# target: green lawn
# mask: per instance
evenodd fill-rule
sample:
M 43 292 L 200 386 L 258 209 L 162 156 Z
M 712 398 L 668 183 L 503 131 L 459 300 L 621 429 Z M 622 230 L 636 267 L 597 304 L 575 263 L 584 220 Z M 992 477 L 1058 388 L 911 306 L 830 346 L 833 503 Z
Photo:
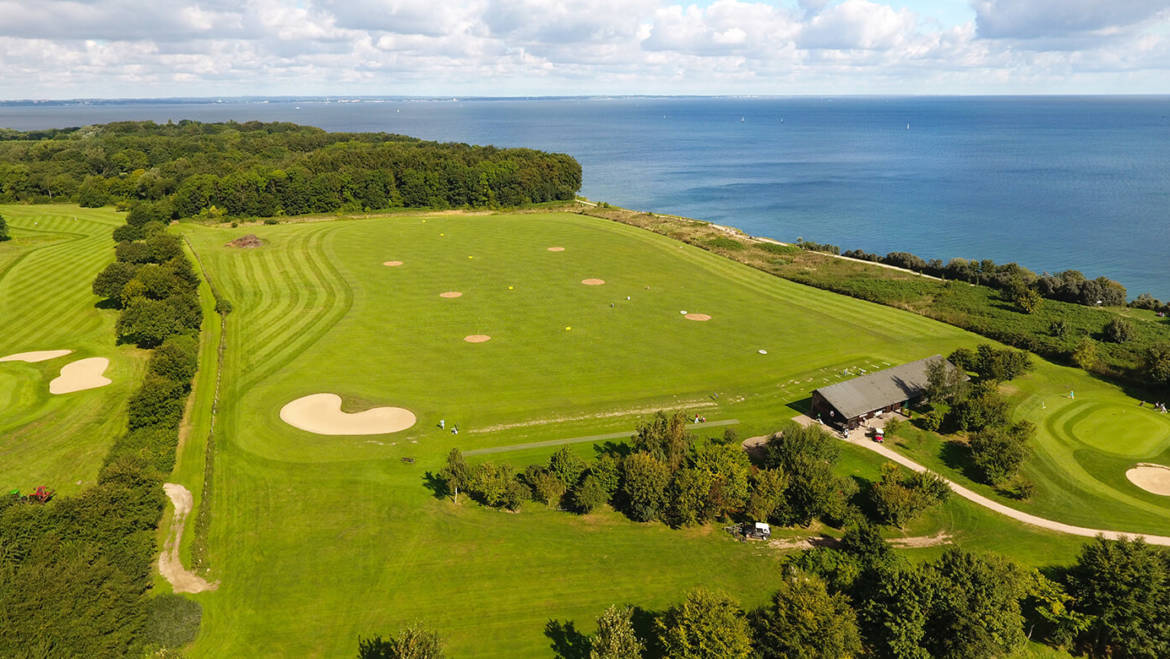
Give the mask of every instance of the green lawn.
M 0 244 L 0 356 L 27 351 L 69 349 L 75 353 L 41 363 L 0 362 L 0 491 L 18 489 L 27 492 L 43 484 L 62 494 L 74 493 L 93 483 L 110 445 L 125 428 L 125 400 L 142 379 L 144 352 L 115 345 L 113 326 L 117 312 L 95 308 L 98 298 L 90 291 L 93 278 L 113 257 L 111 232 L 123 219 L 110 209 L 85 209 L 67 205 L 45 206 L 0 206 L 0 211 L 12 230 L 13 239 Z M 47 387 L 63 365 L 85 357 L 109 357 L 111 363 L 105 375 L 114 381 L 107 387 L 63 395 L 50 395 Z
M 659 524 L 635 524 L 610 511 L 581 518 L 528 503 L 518 515 L 437 499 L 425 485 L 452 446 L 473 450 L 628 431 L 651 409 L 686 405 L 714 421 L 735 419 L 741 437 L 774 430 L 816 387 L 845 378 L 847 369 L 874 369 L 979 343 L 979 337 L 912 314 L 797 285 L 638 229 L 569 214 L 472 216 L 417 215 L 233 228 L 185 225 L 181 228 L 221 292 L 232 302 L 218 421 L 208 560 L 219 590 L 198 595 L 206 615 L 193 655 L 349 655 L 359 635 L 390 632 L 417 618 L 441 632 L 454 656 L 548 656 L 550 640 L 542 633 L 548 620 L 574 621 L 587 632 L 603 607 L 616 601 L 661 609 L 698 583 L 725 588 L 750 606 L 764 602 L 775 584 L 779 554 L 761 545 L 738 543 L 715 528 L 673 531 Z M 1028 565 L 1067 563 L 1077 554 L 1081 540 L 1030 529 L 956 498 L 906 531 L 920 536 L 945 531 L 966 547 L 1001 551 Z M 349 411 L 383 405 L 409 408 L 419 424 L 395 435 L 357 437 L 316 436 L 282 423 L 278 410 L 294 398 L 322 391 L 341 394 Z M 184 449 L 174 478 L 199 494 L 202 443 Z M 553 447 L 513 448 L 472 458 L 522 465 L 546 459 Z M 859 478 L 873 478 L 881 461 L 870 453 L 847 447 L 840 468 Z M 267 241 L 259 249 L 228 248 L 224 244 L 250 232 Z M 440 418 L 461 425 L 458 437 L 435 427 Z M 687 321 L 682 311 L 712 315 L 710 322 Z M 209 389 L 206 370 L 199 375 L 204 408 Z M 924 559 L 941 552 L 938 547 L 907 552 Z M 489 334 L 488 343 L 464 343 L 469 334 Z M 595 450 L 589 442 L 570 445 L 586 457 Z M 603 286 L 582 286 L 584 278 L 605 279 Z M 460 299 L 439 298 L 443 291 L 461 291 Z

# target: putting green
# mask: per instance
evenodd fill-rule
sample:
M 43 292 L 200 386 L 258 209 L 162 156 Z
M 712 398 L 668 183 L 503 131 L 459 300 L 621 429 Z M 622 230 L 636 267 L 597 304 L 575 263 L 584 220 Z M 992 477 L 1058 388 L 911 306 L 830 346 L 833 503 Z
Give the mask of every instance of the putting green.
M 1064 410 L 1063 431 L 1071 438 L 1105 452 L 1128 457 L 1139 458 L 1157 455 L 1170 447 L 1170 419 L 1150 409 L 1088 401 L 1078 401 Z

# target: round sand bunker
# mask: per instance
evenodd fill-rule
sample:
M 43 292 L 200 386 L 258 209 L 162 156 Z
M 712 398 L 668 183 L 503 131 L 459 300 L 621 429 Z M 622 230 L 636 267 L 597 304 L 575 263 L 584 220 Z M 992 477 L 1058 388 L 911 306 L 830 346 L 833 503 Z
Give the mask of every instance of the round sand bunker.
M 481 343 L 489 341 L 491 338 L 489 335 L 477 334 L 475 335 L 470 335 L 465 337 L 463 341 L 470 343 Z
M 445 298 L 457 298 L 461 297 L 464 293 L 457 291 L 448 291 L 439 294 L 440 297 Z
M 416 416 L 407 409 L 392 407 L 379 407 L 352 414 L 341 411 L 342 397 L 331 393 L 320 393 L 302 397 L 292 401 L 281 408 L 280 418 L 286 423 L 304 431 L 322 435 L 367 435 L 392 433 L 407 429 L 416 423 Z
M 111 384 L 111 380 L 102 375 L 109 365 L 109 359 L 100 357 L 93 357 L 79 360 L 66 365 L 60 369 L 60 375 L 49 383 L 49 390 L 51 394 L 57 395 L 97 388 Z
M 552 246 L 554 247 L 549 247 L 548 246 L 547 251 L 552 252 L 561 252 L 565 251 L 565 248 L 560 246 Z
M 383 262 L 383 265 L 389 267 L 397 267 L 403 265 L 402 261 L 392 260 Z
M 0 358 L 0 362 L 4 362 L 19 361 L 31 363 L 50 360 L 70 354 L 72 350 L 64 349 L 66 350 L 56 350 L 34 351 L 12 354 Z
M 706 314 L 698 313 L 688 313 L 684 315 L 685 319 L 693 321 L 698 321 L 703 322 L 711 320 L 711 316 Z
M 583 279 L 581 283 L 585 285 L 592 286 L 597 286 L 602 285 L 606 283 L 604 280 L 596 278 Z
M 1170 467 L 1149 463 L 1139 463 L 1126 472 L 1126 476 L 1133 484 L 1142 489 L 1152 493 L 1164 496 L 1170 496 Z

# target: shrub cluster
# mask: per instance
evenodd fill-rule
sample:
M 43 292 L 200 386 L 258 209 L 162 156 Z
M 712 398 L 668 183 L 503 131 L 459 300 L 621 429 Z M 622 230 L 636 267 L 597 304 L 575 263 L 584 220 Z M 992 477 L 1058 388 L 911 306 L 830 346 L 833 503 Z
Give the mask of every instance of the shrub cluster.
M 946 263 L 938 259 L 926 260 L 907 252 L 891 252 L 884 257 L 861 250 L 846 250 L 843 255 L 852 258 L 885 264 L 937 277 L 987 286 L 1011 293 L 1013 298 L 1026 297 L 1024 291 L 1032 291 L 1040 297 L 1091 306 L 1122 306 L 1126 304 L 1127 290 L 1119 283 L 1104 277 L 1089 279 L 1079 271 L 1069 270 L 1053 274 L 1037 274 L 1015 263 L 997 264 L 990 259 L 974 260 L 955 258 Z
M 581 167 L 571 156 L 530 150 L 434 143 L 386 133 L 334 133 L 288 123 L 206 123 L 184 121 L 162 125 L 151 122 L 124 122 L 88 127 L 79 131 L 11 133 L 0 144 L 0 201 L 76 201 L 83 206 L 98 207 L 114 202 L 130 204 L 133 224 L 195 216 L 276 216 L 324 212 L 373 210 L 397 207 L 492 207 L 573 199 L 581 183 Z M 134 239 L 133 230 L 125 230 L 123 238 Z
M 166 233 L 160 224 L 154 229 L 149 222 L 143 238 L 122 240 L 116 244 L 116 260 L 99 273 L 92 284 L 94 293 L 106 299 L 107 304 L 121 310 L 116 326 L 118 340 L 145 348 L 157 347 L 173 336 L 193 336 L 198 332 L 202 319 L 202 311 L 196 291 L 199 279 L 189 259 L 183 254 L 180 241 L 176 236 Z
M 761 465 L 753 465 L 731 432 L 720 439 L 696 444 L 687 429 L 687 419 L 681 412 L 671 416 L 659 413 L 639 427 L 628 450 L 611 450 L 588 462 L 562 447 L 544 465 L 532 465 L 519 474 L 511 466 L 489 463 L 469 467 L 458 449 L 453 449 L 438 477 L 449 496 L 465 493 L 485 505 L 516 510 L 527 500 L 586 514 L 607 503 L 637 522 L 661 521 L 677 528 L 716 520 L 769 521 L 780 525 L 807 524 L 819 517 L 840 521 L 858 514 L 850 501 L 858 487 L 850 480 L 838 477 L 832 472 L 839 448 L 835 440 L 818 427 L 801 428 L 795 424 L 770 438 L 764 448 Z

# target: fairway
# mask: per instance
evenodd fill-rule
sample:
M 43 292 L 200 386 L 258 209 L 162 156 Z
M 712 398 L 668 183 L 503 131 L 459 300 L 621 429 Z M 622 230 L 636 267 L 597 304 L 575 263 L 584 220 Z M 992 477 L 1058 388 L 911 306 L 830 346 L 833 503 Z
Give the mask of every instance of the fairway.
M 115 437 L 125 430 L 125 401 L 140 382 L 144 353 L 130 347 L 115 345 L 113 326 L 117 312 L 95 308 L 99 298 L 90 291 L 94 276 L 113 259 L 111 232 L 124 218 L 110 209 L 85 209 L 69 205 L 0 206 L 14 239 L 0 244 L 0 357 L 31 351 L 73 351 L 37 362 L 0 361 L 0 492 L 18 488 L 25 492 L 43 484 L 62 494 L 74 493 L 95 482 L 97 471 Z M 103 358 L 110 361 L 101 373 L 91 373 Z M 109 386 L 98 386 L 102 379 L 110 380 Z M 66 368 L 65 378 L 52 386 Z
M 639 229 L 570 214 L 413 215 L 231 228 L 185 225 L 181 228 L 218 290 L 230 301 L 208 546 L 209 578 L 221 581 L 219 590 L 197 596 L 205 605 L 204 626 L 194 654 L 217 657 L 263 646 L 275 654 L 349 655 L 359 634 L 381 632 L 420 618 L 441 631 L 455 656 L 546 656 L 545 624 L 552 617 L 587 624 L 610 602 L 662 608 L 694 584 L 723 587 L 752 605 L 762 602 L 778 577 L 776 552 L 735 542 L 712 526 L 676 532 L 658 524 L 635 524 L 611 512 L 579 517 L 528 504 L 515 515 L 435 498 L 426 482 L 452 447 L 481 453 L 473 459 L 525 464 L 546 459 L 561 440 L 629 432 L 640 419 L 663 407 L 701 411 L 712 423 L 707 434 L 722 434 L 728 419 L 743 436 L 774 430 L 816 386 L 976 342 L 972 335 L 921 317 L 790 283 Z M 281 420 L 281 410 L 292 401 L 319 394 L 336 394 L 346 415 L 383 407 L 407 409 L 418 421 L 400 432 L 371 435 L 323 435 L 296 428 Z M 263 246 L 246 250 L 225 245 L 252 232 Z M 592 444 L 579 441 L 572 450 L 592 456 Z M 471 335 L 490 335 L 488 342 L 466 342 Z M 862 457 L 866 470 L 877 473 L 872 458 Z

